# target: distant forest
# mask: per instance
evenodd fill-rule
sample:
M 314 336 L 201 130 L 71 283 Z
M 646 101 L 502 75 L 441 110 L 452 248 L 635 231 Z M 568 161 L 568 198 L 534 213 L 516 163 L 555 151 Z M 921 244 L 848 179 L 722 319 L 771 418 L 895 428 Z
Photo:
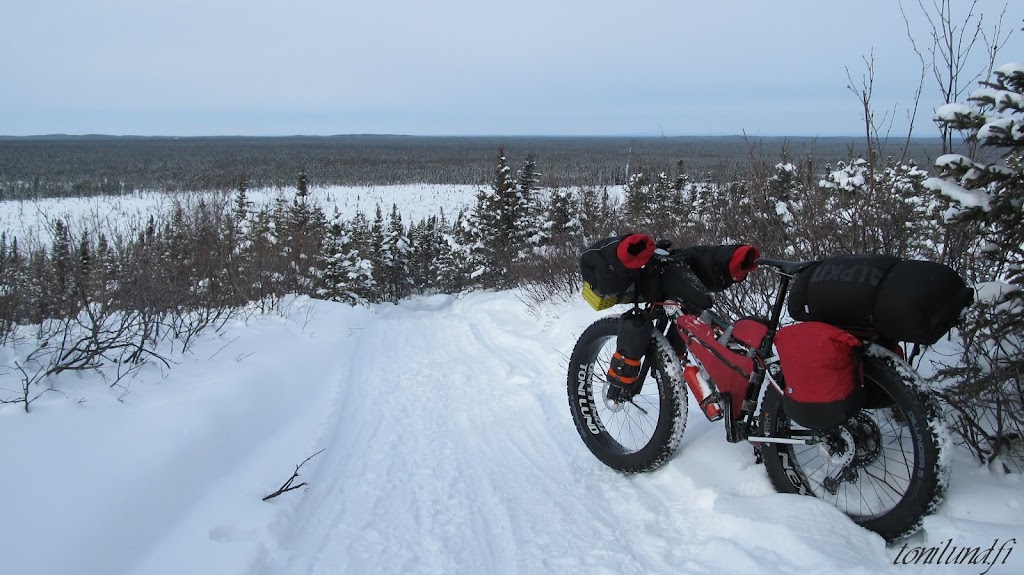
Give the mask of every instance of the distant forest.
M 532 153 L 543 167 L 539 183 L 542 187 L 599 186 L 625 183 L 632 172 L 685 171 L 691 175 L 714 174 L 714 180 L 728 179 L 747 170 L 752 160 L 812 162 L 811 171 L 822 172 L 827 165 L 866 155 L 863 139 L 848 138 L 716 137 L 433 137 L 374 135 L 271 137 L 212 137 L 58 136 L 0 137 L 0 200 L 73 196 L 118 195 L 141 190 L 158 191 L 233 190 L 244 176 L 250 188 L 293 188 L 298 173 L 305 172 L 312 187 L 336 185 L 385 185 L 419 183 L 484 185 L 492 179 L 496 151 L 501 145 L 513 166 Z M 911 139 L 906 157 L 926 169 L 940 153 L 941 141 L 937 138 Z M 881 153 L 903 160 L 904 140 L 894 141 Z

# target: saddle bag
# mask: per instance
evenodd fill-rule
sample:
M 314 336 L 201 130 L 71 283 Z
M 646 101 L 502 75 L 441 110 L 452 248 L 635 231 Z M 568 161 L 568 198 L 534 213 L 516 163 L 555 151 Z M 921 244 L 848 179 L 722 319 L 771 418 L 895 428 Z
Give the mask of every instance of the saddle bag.
M 929 345 L 933 344 L 954 326 L 963 311 L 973 300 L 973 291 L 954 270 L 942 264 L 927 261 L 907 260 L 885 255 L 845 255 L 829 258 L 801 272 L 795 280 L 789 298 L 789 313 L 795 319 L 801 321 L 816 321 L 835 325 L 856 333 L 875 334 L 892 340 Z
M 804 322 L 779 329 L 775 339 L 775 345 L 780 359 L 784 381 L 783 408 L 792 421 L 812 430 L 830 430 L 842 424 L 865 405 L 861 357 L 862 343 L 858 338 L 848 332 L 828 324 L 817 322 Z

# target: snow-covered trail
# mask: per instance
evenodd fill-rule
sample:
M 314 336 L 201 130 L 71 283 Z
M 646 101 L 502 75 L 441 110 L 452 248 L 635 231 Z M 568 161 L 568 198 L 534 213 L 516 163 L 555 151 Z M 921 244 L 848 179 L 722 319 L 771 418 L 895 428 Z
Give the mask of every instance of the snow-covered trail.
M 413 298 L 398 304 L 358 307 L 290 297 L 275 314 L 243 318 L 206 335 L 168 371 L 150 364 L 123 390 L 96 376 L 62 375 L 27 414 L 17 405 L 0 406 L 0 574 L 260 575 L 331 575 L 337 573 L 540 574 L 570 572 L 630 574 L 807 573 L 978 573 L 974 565 L 938 570 L 893 563 L 899 553 L 821 500 L 775 493 L 748 444 L 727 444 L 721 425 L 708 423 L 692 404 L 681 449 L 663 468 L 630 477 L 610 470 L 593 457 L 579 438 L 569 415 L 565 385 L 565 361 L 581 331 L 601 316 L 582 304 L 551 304 L 532 310 L 511 292 Z M 965 458 L 957 462 L 946 503 L 909 545 L 1024 543 L 1024 477 L 996 475 Z M 305 463 L 296 482 L 308 485 L 266 502 L 261 499 L 279 487 L 300 461 L 322 449 L 323 453 Z M 988 573 L 1020 573 L 1020 552 Z M 0 372 L 0 389 L 17 387 L 17 375 Z
M 464 315 L 414 309 L 401 305 L 361 334 L 352 354 L 341 408 L 328 452 L 334 454 L 319 466 L 287 541 L 294 546 L 286 571 L 306 573 L 365 572 L 369 570 L 465 572 L 516 566 L 517 546 L 537 544 L 519 537 L 525 531 L 543 538 L 544 526 L 530 510 L 548 507 L 567 474 L 550 475 L 550 455 L 559 453 L 558 440 L 535 422 L 554 420 L 563 410 L 542 398 L 528 352 L 517 344 L 509 354 L 495 353 L 496 343 Z M 371 363 L 359 358 L 377 358 Z
M 754 466 L 749 446 L 730 446 L 705 422 L 692 418 L 685 451 L 658 473 L 627 477 L 605 468 L 589 454 L 576 434 L 566 405 L 563 356 L 569 352 L 576 336 L 526 316 L 524 307 L 506 297 L 475 296 L 467 300 L 440 298 L 413 301 L 381 310 L 381 317 L 359 333 L 356 344 L 338 358 L 351 366 L 338 384 L 341 395 L 325 455 L 308 478 L 311 486 L 293 511 L 283 514 L 277 528 L 279 540 L 256 571 L 262 574 L 403 573 L 546 573 L 572 571 L 605 573 L 738 572 L 849 571 L 852 564 L 872 573 L 892 567 L 881 539 L 858 528 L 826 504 L 806 498 L 774 494 L 762 470 Z M 581 316 L 580 330 L 597 316 Z

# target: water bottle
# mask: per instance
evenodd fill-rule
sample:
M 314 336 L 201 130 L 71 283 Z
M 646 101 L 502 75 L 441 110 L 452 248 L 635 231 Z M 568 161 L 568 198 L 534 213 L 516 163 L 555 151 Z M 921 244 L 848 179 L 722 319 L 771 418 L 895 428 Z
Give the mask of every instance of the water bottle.
M 703 370 L 697 365 L 686 365 L 683 371 L 684 379 L 704 413 L 709 421 L 717 421 L 723 417 L 722 409 L 718 401 L 711 400 L 710 397 L 713 393 L 712 386 Z

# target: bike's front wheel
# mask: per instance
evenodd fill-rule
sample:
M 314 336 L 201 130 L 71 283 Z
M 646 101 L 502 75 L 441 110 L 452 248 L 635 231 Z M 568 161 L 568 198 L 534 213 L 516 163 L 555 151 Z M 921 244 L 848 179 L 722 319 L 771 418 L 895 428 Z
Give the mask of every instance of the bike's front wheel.
M 873 345 L 863 364 L 866 406 L 836 429 L 828 432 L 814 432 L 802 428 L 790 420 L 783 407 L 782 396 L 773 388 L 768 388 L 762 406 L 761 418 L 762 434 L 773 437 L 813 439 L 810 444 L 763 443 L 760 449 L 768 475 L 778 492 L 811 495 L 830 502 L 862 526 L 878 533 L 892 543 L 918 530 L 924 516 L 935 510 L 943 499 L 949 477 L 948 436 L 939 405 L 908 366 L 889 352 Z
M 671 346 L 662 333 L 654 332 L 644 357 L 646 377 L 634 384 L 641 386 L 638 393 L 621 393 L 607 382 L 606 375 L 616 344 L 618 317 L 608 317 L 594 323 L 585 330 L 576 344 L 569 361 L 567 387 L 570 410 L 580 436 L 591 452 L 601 461 L 610 467 L 625 472 L 640 472 L 652 470 L 660 466 L 673 454 L 681 439 L 685 427 L 687 399 L 677 360 Z

